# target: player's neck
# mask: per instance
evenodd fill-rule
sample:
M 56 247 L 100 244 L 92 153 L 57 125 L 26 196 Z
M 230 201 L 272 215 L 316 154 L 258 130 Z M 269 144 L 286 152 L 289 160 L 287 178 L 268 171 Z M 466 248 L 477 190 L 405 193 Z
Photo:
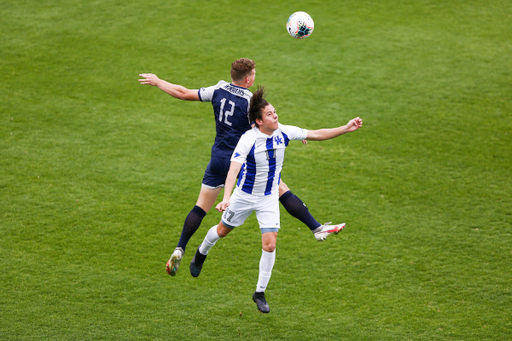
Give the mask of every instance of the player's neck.
M 276 129 L 272 129 L 264 126 L 259 126 L 258 128 L 260 131 L 262 133 L 269 136 L 272 136 L 275 130 Z
M 247 89 L 247 86 L 243 84 L 232 81 L 231 83 L 236 86 L 241 87 Z

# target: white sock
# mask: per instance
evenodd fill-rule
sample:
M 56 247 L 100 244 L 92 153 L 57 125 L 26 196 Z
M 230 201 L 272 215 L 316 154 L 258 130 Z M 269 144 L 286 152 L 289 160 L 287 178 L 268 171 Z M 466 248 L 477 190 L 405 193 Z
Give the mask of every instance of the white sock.
M 204 255 L 207 255 L 209 251 L 221 237 L 217 234 L 217 225 L 214 225 L 208 232 L 205 238 L 199 248 L 199 252 Z
M 259 274 L 256 292 L 264 292 L 267 286 L 270 279 L 276 256 L 276 251 L 272 252 L 267 252 L 262 249 L 262 255 L 260 259 L 259 270 Z

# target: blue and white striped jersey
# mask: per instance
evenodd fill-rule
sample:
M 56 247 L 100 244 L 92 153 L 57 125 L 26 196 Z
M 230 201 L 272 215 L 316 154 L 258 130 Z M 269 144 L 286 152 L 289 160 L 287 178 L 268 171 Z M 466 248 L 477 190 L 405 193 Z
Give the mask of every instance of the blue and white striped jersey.
M 229 159 L 238 142 L 241 135 L 251 128 L 248 117 L 248 111 L 252 94 L 249 90 L 221 80 L 216 85 L 205 88 L 198 89 L 199 99 L 204 102 L 211 102 L 214 110 L 216 125 L 216 134 L 215 141 L 212 147 L 211 156 L 216 157 Z
M 290 140 L 304 140 L 307 136 L 307 130 L 292 126 L 279 124 L 279 128 L 270 136 L 263 133 L 256 127 L 245 133 L 240 139 L 230 160 L 243 164 L 238 179 L 237 188 L 246 193 L 263 196 L 278 192 L 281 171 L 283 166 L 285 148 L 288 146 Z

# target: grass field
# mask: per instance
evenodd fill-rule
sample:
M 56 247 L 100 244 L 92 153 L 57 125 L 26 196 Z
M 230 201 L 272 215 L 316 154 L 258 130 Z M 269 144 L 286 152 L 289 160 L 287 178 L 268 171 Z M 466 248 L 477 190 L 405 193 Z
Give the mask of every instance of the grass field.
M 169 1 L 2 0 L 0 10 L 0 340 L 510 340 L 512 332 L 512 8 L 509 1 L 490 0 L 440 1 L 429 0 L 407 1 Z M 245 56 L 258 62 L 256 84 L 265 85 L 283 123 L 314 129 L 341 125 L 357 115 L 364 119 L 363 129 L 338 139 L 304 146 L 297 142 L 288 148 L 283 178 L 319 221 L 347 222 L 347 230 L 323 243 L 316 242 L 307 228 L 282 210 L 276 265 L 267 293 L 271 314 L 259 314 L 251 298 L 256 284 L 261 247 L 259 230 L 254 216 L 212 250 L 199 279 L 188 275 L 188 264 L 209 227 L 217 223 L 221 215 L 211 211 L 191 241 L 177 277 L 168 277 L 164 266 L 178 240 L 184 218 L 195 203 L 215 132 L 210 104 L 177 101 L 156 88 L 138 85 L 138 73 L 149 72 L 192 89 L 215 84 L 220 79 L 228 80 L 231 61 Z M 288 15 L 299 10 L 308 12 L 316 22 L 313 35 L 305 40 L 293 40 L 284 29 Z

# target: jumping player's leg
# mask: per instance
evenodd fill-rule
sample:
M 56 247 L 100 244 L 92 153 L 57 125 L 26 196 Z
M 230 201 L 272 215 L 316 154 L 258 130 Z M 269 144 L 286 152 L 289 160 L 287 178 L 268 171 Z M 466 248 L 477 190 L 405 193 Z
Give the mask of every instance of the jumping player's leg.
M 293 194 L 286 184 L 281 180 L 279 187 L 279 199 L 281 203 L 288 213 L 302 222 L 312 231 L 321 226 L 321 224 L 312 216 L 307 207 L 300 198 Z
M 270 309 L 265 297 L 265 291 L 269 283 L 276 257 L 276 248 L 277 236 L 280 225 L 280 220 L 279 203 L 276 195 L 274 198 L 264 199 L 256 211 L 256 215 L 262 234 L 262 252 L 259 265 L 259 272 L 257 285 L 252 297 L 253 300 L 256 304 L 259 311 L 263 313 L 269 313 Z
M 204 217 L 214 205 L 216 200 L 224 185 L 229 168 L 230 163 L 229 159 L 225 159 L 212 156 L 205 172 L 202 182 L 201 190 L 196 204 L 185 220 L 180 239 L 177 247 L 182 249 L 184 253 L 190 239 L 199 227 Z
M 243 224 L 247 218 L 254 210 L 252 201 L 240 197 L 240 193 L 235 190 L 231 198 L 231 202 L 228 210 L 224 211 L 221 220 L 218 225 L 211 227 L 200 246 L 198 248 L 190 264 L 190 272 L 193 277 L 198 277 L 201 272 L 204 262 L 210 250 L 220 238 L 227 236 L 234 228 Z
M 267 286 L 270 279 L 276 256 L 276 248 L 277 232 L 267 232 L 262 234 L 262 255 L 260 259 L 258 284 L 257 285 L 256 292 L 264 292 Z
M 225 226 L 221 220 L 218 225 L 212 227 L 208 232 L 203 241 L 196 251 L 196 252 L 190 264 L 190 272 L 193 277 L 198 277 L 200 274 L 205 260 L 210 250 L 215 244 L 218 240 L 226 236 L 234 229 Z
M 212 227 L 208 232 L 205 238 L 199 248 L 199 250 L 203 255 L 207 255 L 209 251 L 215 244 L 220 238 L 227 236 L 233 229 L 227 227 L 220 221 L 218 225 Z
M 199 228 L 202 221 L 205 216 L 213 206 L 222 188 L 217 188 L 213 189 L 202 186 L 198 199 L 194 208 L 190 211 L 185 220 L 181 235 L 177 247 L 181 247 L 184 252 L 188 243 L 190 239 L 193 235 Z
M 167 263 L 166 268 L 168 275 L 175 276 L 178 270 L 181 261 L 185 252 L 186 247 L 190 239 L 200 226 L 204 217 L 214 204 L 222 188 L 214 188 L 214 189 L 202 186 L 198 199 L 196 204 L 186 217 L 178 244 Z
M 229 159 L 212 157 L 206 169 L 202 182 L 201 190 L 196 204 L 187 216 L 185 220 L 179 242 L 176 248 L 167 263 L 167 271 L 169 275 L 174 276 L 177 271 L 186 249 L 186 247 L 190 239 L 199 228 L 203 219 L 215 202 L 224 185 L 229 168 Z
M 326 239 L 331 234 L 336 234 L 344 228 L 346 224 L 331 225 L 328 223 L 322 225 L 312 216 L 307 207 L 300 198 L 293 194 L 286 184 L 281 180 L 279 187 L 279 200 L 288 213 L 302 222 L 313 232 L 317 240 L 322 241 Z
M 276 257 L 276 248 L 277 232 L 264 232 L 262 235 L 262 253 L 259 265 L 259 274 L 256 289 L 252 297 L 257 306 L 258 310 L 263 313 L 269 313 L 270 309 L 265 297 L 265 292 L 271 276 Z

